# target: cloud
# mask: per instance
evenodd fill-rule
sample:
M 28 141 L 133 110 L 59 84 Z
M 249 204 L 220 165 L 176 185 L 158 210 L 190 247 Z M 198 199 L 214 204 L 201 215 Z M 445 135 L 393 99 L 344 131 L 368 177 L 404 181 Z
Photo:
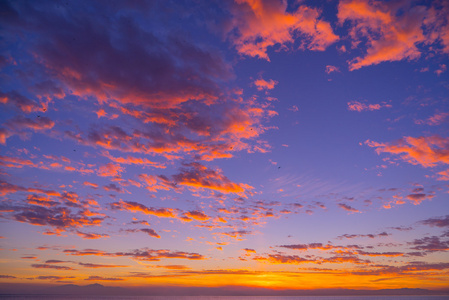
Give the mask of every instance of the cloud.
M 24 49 L 29 49 L 29 64 L 15 67 L 25 74 L 30 68 L 39 82 L 27 88 L 34 91 L 37 97 L 53 99 L 69 96 L 98 104 L 104 112 L 109 111 L 135 124 L 131 132 L 122 127 L 95 123 L 86 129 L 64 130 L 64 137 L 72 139 L 83 145 L 95 146 L 110 150 L 163 156 L 170 160 L 181 159 L 184 155 L 208 161 L 220 158 L 231 158 L 234 151 L 267 151 L 268 143 L 252 145 L 254 141 L 269 128 L 262 124 L 277 113 L 269 108 L 268 100 L 244 99 L 241 90 L 228 83 L 233 77 L 232 67 L 219 50 L 197 42 L 198 37 L 185 34 L 177 25 L 167 21 L 174 17 L 183 22 L 167 2 L 154 3 L 152 9 L 137 10 L 124 4 L 103 6 L 84 1 L 71 5 L 71 9 L 64 13 L 49 3 L 10 4 L 3 21 L 4 29 L 11 33 L 7 42 L 9 46 L 15 45 L 11 36 L 24 36 Z M 149 166 L 163 168 L 163 164 L 148 159 L 129 155 L 121 157 L 108 156 L 115 163 Z M 14 133 L 6 127 L 0 130 L 0 144 Z M 106 171 L 103 166 L 100 174 L 108 175 Z M 195 15 L 203 12 L 188 10 Z M 42 117 L 38 125 L 45 125 Z M 28 121 L 29 126 L 37 126 Z M 39 85 L 39 94 L 35 89 Z
M 246 249 L 242 249 L 246 252 L 246 254 L 256 253 L 256 250 L 248 248 L 244 248 Z
M 34 120 L 33 120 L 20 115 L 6 121 L 3 125 L 6 128 L 0 128 L 0 144 L 6 144 L 6 139 L 16 134 L 20 135 L 23 138 L 27 138 L 30 134 L 26 131 L 30 129 L 36 132 L 40 132 L 48 130 L 53 128 L 55 124 L 52 120 L 46 117 L 38 117 Z
M 422 193 L 413 193 L 415 194 L 410 194 L 406 196 L 407 199 L 411 201 L 414 205 L 418 205 L 419 204 L 423 201 L 425 200 L 429 200 L 436 196 Z
M 436 70 L 435 73 L 439 76 L 447 70 L 447 66 L 444 64 L 440 64 L 439 67 L 440 68 Z
M 299 111 L 299 108 L 295 105 L 291 106 L 293 107 L 288 108 L 288 110 L 295 112 Z
M 230 237 L 239 240 L 243 240 L 243 238 L 244 236 L 252 234 L 252 232 L 247 230 L 236 230 L 238 231 L 222 232 L 218 233 L 214 233 L 214 234 L 219 235 Z
M 120 164 L 139 165 L 148 166 L 156 168 L 165 168 L 167 167 L 162 164 L 157 162 L 153 162 L 149 160 L 146 158 L 141 158 L 129 156 L 125 157 L 127 158 L 121 157 L 114 157 L 110 155 L 108 151 L 103 151 L 102 154 L 114 162 Z
M 152 249 L 145 248 L 141 249 L 137 249 L 127 252 L 115 252 L 109 253 L 101 250 L 93 249 L 78 250 L 74 249 L 67 249 L 62 252 L 68 255 L 79 256 L 84 256 L 88 255 L 110 257 L 128 257 L 140 261 L 160 261 L 161 259 L 172 258 L 192 260 L 203 260 L 208 258 L 200 254 L 188 252 L 178 251 L 173 251 L 165 249 L 156 250 Z
M 44 111 L 44 107 L 36 102 L 24 96 L 18 92 L 17 91 L 13 91 L 6 93 L 4 93 L 0 91 L 0 103 L 1 103 L 14 106 L 23 112 L 28 114 L 32 112 L 42 111 L 43 112 Z
M 6 206 L 4 207 L 10 211 L 5 217 L 21 222 L 39 226 L 49 226 L 55 229 L 59 232 L 87 226 L 98 226 L 105 220 L 104 216 L 98 215 L 94 217 L 86 216 L 79 212 L 74 213 L 70 208 L 59 205 L 55 207 L 38 206 L 34 205 L 29 205 L 27 206 Z
M 9 120 L 4 123 L 4 126 L 14 132 L 20 132 L 27 129 L 31 129 L 35 131 L 41 131 L 48 130 L 54 127 L 55 123 L 50 119 L 46 117 L 39 117 L 34 120 L 21 116 L 17 116 Z
M 274 89 L 275 86 L 278 82 L 274 80 L 271 79 L 267 81 L 261 78 L 254 81 L 254 85 L 256 86 L 259 91 L 265 90 L 269 90 Z
M 100 166 L 100 168 L 98 170 L 98 175 L 104 177 L 119 177 L 120 175 L 124 170 L 119 164 L 107 163 L 106 165 Z
M 111 183 L 102 187 L 107 191 L 114 191 L 118 193 L 123 193 L 124 191 L 119 187 L 115 184 Z
M 50 197 L 35 195 L 37 194 L 27 195 L 26 203 L 33 205 L 37 205 L 47 207 L 54 207 L 60 204 L 59 203 L 59 202 L 54 201 L 49 198 Z
M 299 264 L 315 262 L 315 260 L 313 259 L 306 258 L 295 255 L 272 254 L 269 254 L 268 257 L 257 256 L 253 257 L 253 260 L 271 263 L 272 264 Z
M 77 230 L 76 234 L 84 239 L 95 239 L 104 238 L 108 238 L 111 237 L 107 234 L 102 234 L 90 233 L 86 233 L 78 231 Z
M 176 218 L 176 212 L 174 209 L 170 208 L 158 208 L 148 207 L 142 204 L 136 202 L 132 202 L 122 201 L 117 202 L 111 203 L 111 207 L 114 209 L 125 210 L 133 212 L 139 212 L 143 213 L 147 215 L 152 215 L 163 218 Z
M 63 263 L 70 262 L 70 261 L 54 260 L 49 260 L 45 261 L 45 264 L 59 263 Z
M 128 267 L 130 266 L 122 265 L 109 265 L 101 264 L 85 263 L 79 262 L 78 264 L 86 268 L 111 268 L 124 267 Z
M 436 126 L 445 123 L 449 116 L 449 113 L 447 112 L 439 112 L 437 113 L 425 120 L 415 120 L 415 124 L 423 125 Z
M 348 205 L 343 203 L 339 203 L 338 206 L 343 209 L 349 212 L 356 213 L 360 213 L 360 211 Z
M 190 267 L 183 265 L 161 265 L 156 267 L 161 268 L 163 268 L 171 270 L 186 270 L 190 269 Z
M 153 107 L 170 107 L 189 100 L 215 100 L 219 92 L 218 81 L 230 78 L 230 68 L 217 51 L 195 45 L 186 36 L 170 32 L 162 36 L 158 31 L 161 19 L 168 16 L 146 10 L 147 23 L 154 23 L 145 30 L 142 25 L 134 20 L 130 10 L 116 18 L 121 6 L 108 6 L 108 14 L 94 17 L 85 11 L 89 2 L 81 2 L 71 6 L 71 10 L 66 14 L 43 3 L 31 3 L 28 10 L 25 6 L 14 5 L 10 14 L 4 23 L 8 30 L 17 34 L 32 34 L 39 37 L 31 46 L 36 59 L 52 78 L 74 94 L 81 97 L 93 95 L 102 101 L 116 99 L 123 103 L 141 104 Z M 92 10 L 96 11 L 100 8 L 95 5 L 89 5 Z M 95 31 L 90 30 L 95 27 Z
M 96 276 L 92 275 L 94 276 L 90 276 L 87 278 L 83 280 L 92 281 L 121 281 L 125 280 L 122 278 L 112 277 L 108 277 Z
M 58 281 L 68 279 L 73 279 L 76 277 L 72 276 L 55 276 L 52 275 L 48 276 L 40 276 L 36 277 L 36 279 L 43 280 L 49 280 Z
M 296 36 L 301 36 L 301 47 L 316 51 L 323 51 L 330 45 L 339 39 L 334 33 L 329 23 L 325 21 L 321 20 L 321 12 L 317 9 L 311 8 L 304 5 L 299 6 L 294 12 L 287 12 L 287 3 L 283 1 L 269 1 L 257 0 L 253 1 L 245 0 L 238 0 L 236 5 L 231 8 L 231 13 L 233 14 L 232 25 L 235 34 L 231 34 L 230 38 L 239 53 L 253 57 L 257 57 L 270 61 L 267 52 L 269 47 L 279 45 L 281 49 L 288 49 L 290 45 L 294 45 Z
M 433 237 L 425 237 L 421 239 L 416 239 L 412 242 L 408 244 L 415 246 L 410 248 L 412 249 L 429 252 L 444 251 L 449 251 L 449 239 L 448 241 L 444 241 L 440 239 L 440 238 L 436 236 L 431 236 Z
M 380 256 L 391 257 L 395 257 L 404 256 L 405 254 L 406 253 L 398 252 L 368 252 L 360 250 L 359 251 L 358 249 L 357 254 L 362 255 L 376 257 Z
M 86 186 L 89 186 L 94 188 L 98 188 L 98 184 L 93 183 L 85 181 L 83 184 Z
M 387 61 L 413 60 L 419 58 L 423 52 L 418 46 L 427 45 L 437 46 L 441 44 L 441 52 L 449 53 L 449 45 L 447 15 L 449 7 L 446 3 L 441 6 L 438 1 L 433 2 L 429 8 L 410 1 L 400 3 L 366 0 L 341 0 L 338 6 L 338 18 L 341 25 L 347 21 L 350 23 L 349 34 L 353 48 L 366 46 L 366 54 L 349 61 L 349 70 L 356 70 L 366 66 L 375 65 Z M 400 13 L 405 11 L 408 13 Z
M 344 238 L 348 239 L 359 238 L 369 238 L 373 239 L 379 237 L 385 237 L 390 236 L 390 234 L 386 232 L 382 232 L 378 234 L 344 234 L 337 237 L 337 239 L 341 239 L 340 240 Z
M 280 247 L 295 250 L 303 251 L 310 250 L 333 251 L 334 250 L 348 250 L 361 249 L 361 247 L 357 245 L 339 246 L 332 245 L 330 244 L 314 243 L 310 243 L 308 244 L 301 244 L 283 245 L 277 246 Z
M 361 112 L 364 111 L 370 111 L 379 110 L 382 108 L 390 108 L 393 106 L 384 102 L 380 103 L 382 104 L 370 104 L 362 103 L 358 101 L 352 101 L 347 103 L 348 107 L 348 110 L 353 111 Z
M 437 177 L 437 180 L 444 181 L 449 181 L 449 169 L 446 169 L 448 170 L 438 172 L 437 175 L 440 177 Z
M 210 219 L 210 216 L 209 216 L 202 212 L 197 210 L 193 211 L 189 211 L 185 213 L 184 212 L 184 217 L 185 216 L 188 218 L 194 219 L 200 221 L 206 221 Z
M 449 227 L 449 215 L 444 216 L 435 218 L 431 218 L 418 222 L 421 224 L 433 227 L 441 227 L 441 228 L 445 227 Z
M 161 238 L 159 234 L 157 234 L 157 232 L 155 230 L 147 228 L 142 228 L 144 229 L 137 229 L 137 231 L 143 232 L 152 237 L 159 238 Z
M 47 264 L 32 264 L 31 267 L 36 268 L 52 269 L 68 271 L 69 270 L 76 270 L 72 268 L 71 267 L 55 265 Z
M 327 65 L 325 71 L 328 75 L 329 74 L 333 72 L 340 72 L 339 68 L 335 66 L 329 65 Z
M 248 190 L 251 190 L 253 187 L 245 184 L 233 182 L 221 173 L 221 170 L 212 170 L 207 167 L 195 162 L 193 163 L 184 164 L 184 168 L 181 169 L 181 173 L 174 175 L 173 176 L 175 182 L 180 185 L 184 185 L 193 188 L 205 188 L 219 191 L 223 193 L 237 193 L 241 194 Z
M 376 153 L 387 153 L 400 155 L 401 159 L 413 165 L 420 165 L 424 167 L 433 167 L 442 164 L 449 164 L 449 138 L 446 138 L 435 135 L 434 136 L 422 137 L 405 137 L 391 143 L 380 143 L 368 140 L 364 143 L 369 146 L 375 148 Z
M 449 268 L 449 263 L 433 263 L 414 261 L 416 262 L 408 262 L 404 265 L 400 266 L 385 266 L 381 265 L 376 268 L 367 270 L 361 270 L 350 272 L 352 275 L 373 276 L 398 275 L 405 276 L 409 275 L 414 276 L 421 271 L 437 271 L 444 270 Z M 422 273 L 419 275 L 426 275 L 426 273 Z M 432 276 L 432 273 L 428 274 Z
M 156 192 L 159 190 L 166 190 L 175 189 L 175 190 L 178 188 L 175 183 L 171 182 L 166 176 L 162 175 L 158 176 L 145 174 L 141 174 L 138 176 L 141 181 L 145 182 L 146 186 L 147 189 L 152 192 Z

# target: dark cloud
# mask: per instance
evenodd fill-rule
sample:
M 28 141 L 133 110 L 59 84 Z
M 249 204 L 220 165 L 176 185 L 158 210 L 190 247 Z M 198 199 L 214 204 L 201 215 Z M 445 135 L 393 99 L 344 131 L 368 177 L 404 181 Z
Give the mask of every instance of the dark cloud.
M 428 252 L 445 251 L 449 251 L 449 240 L 442 240 L 438 237 L 437 236 L 434 236 L 430 237 L 425 237 L 420 239 L 416 239 L 412 242 L 408 244 L 414 246 L 410 248 L 412 249 L 419 250 Z
M 435 218 L 431 218 L 418 222 L 424 225 L 435 227 L 449 227 L 449 215 L 444 216 Z
M 50 269 L 63 270 L 67 271 L 70 270 L 76 270 L 70 267 L 57 265 L 47 264 L 32 264 L 31 267 L 36 268 Z

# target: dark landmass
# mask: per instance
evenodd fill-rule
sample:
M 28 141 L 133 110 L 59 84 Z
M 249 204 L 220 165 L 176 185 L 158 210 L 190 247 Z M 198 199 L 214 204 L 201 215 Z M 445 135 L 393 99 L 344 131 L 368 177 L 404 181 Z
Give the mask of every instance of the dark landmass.
M 159 296 L 171 295 L 174 296 L 198 296 L 202 295 L 207 296 L 346 296 L 379 295 L 449 295 L 449 288 L 444 290 L 431 290 L 414 288 L 368 290 L 338 289 L 326 289 L 306 290 L 302 289 L 278 290 L 263 288 L 240 287 L 236 286 L 216 287 L 184 287 L 172 286 L 142 287 L 124 288 L 120 287 L 104 286 L 100 284 L 94 284 L 82 286 L 71 284 L 39 288 L 34 286 L 15 284 L 0 284 L 0 295 L 13 294 L 63 295 L 103 295 L 132 296 L 136 295 Z

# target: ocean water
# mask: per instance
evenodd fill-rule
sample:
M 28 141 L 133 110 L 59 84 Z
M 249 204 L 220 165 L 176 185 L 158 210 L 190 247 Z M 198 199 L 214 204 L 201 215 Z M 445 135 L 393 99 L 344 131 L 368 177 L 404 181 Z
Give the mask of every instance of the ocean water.
M 108 299 L 117 300 L 344 300 L 348 299 L 353 300 L 430 300 L 448 300 L 449 296 L 432 296 L 428 295 L 422 296 L 81 296 L 59 295 L 0 295 L 0 299 L 29 300 L 35 299 L 40 300 L 67 300 L 65 299 L 73 300 L 77 299 L 84 300 L 104 300 Z

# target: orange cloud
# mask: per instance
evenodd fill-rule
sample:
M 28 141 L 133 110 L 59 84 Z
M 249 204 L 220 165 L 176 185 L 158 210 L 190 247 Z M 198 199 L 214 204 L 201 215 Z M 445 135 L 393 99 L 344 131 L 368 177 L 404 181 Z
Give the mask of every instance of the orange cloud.
M 210 217 L 204 213 L 200 211 L 196 210 L 194 211 L 189 211 L 184 213 L 184 214 L 186 217 L 200 221 L 206 221 L 210 219 Z
M 357 47 L 366 39 L 366 54 L 362 57 L 357 57 L 349 62 L 349 70 L 355 70 L 365 66 L 374 65 L 387 61 L 397 61 L 405 59 L 412 60 L 420 57 L 422 52 L 418 48 L 418 44 L 430 44 L 439 43 L 443 45 L 443 52 L 449 53 L 449 39 L 447 19 L 448 5 L 444 4 L 442 8 L 437 8 L 437 1 L 429 9 L 425 7 L 406 1 L 399 4 L 381 1 L 363 0 L 341 0 L 338 6 L 338 18 L 341 25 L 348 20 L 351 24 L 349 35 L 352 40 L 352 48 Z M 404 10 L 411 13 L 399 13 Z
M 343 209 L 349 212 L 356 213 L 360 213 L 360 211 L 346 204 L 340 203 L 339 202 L 338 206 Z
M 401 159 L 411 164 L 418 165 L 418 164 L 424 167 L 433 167 L 440 164 L 449 164 L 449 138 L 445 138 L 434 135 L 436 136 L 422 137 L 405 137 L 397 141 L 390 143 L 379 143 L 368 140 L 364 143 L 370 147 L 376 148 L 376 153 L 388 153 L 400 155 Z
M 261 78 L 254 81 L 254 85 L 256 86 L 259 91 L 265 90 L 269 90 L 274 89 L 275 86 L 278 82 L 274 80 L 270 79 L 269 81 L 267 81 Z
M 238 33 L 231 38 L 239 53 L 253 57 L 258 57 L 264 59 L 269 60 L 267 52 L 268 48 L 276 45 L 280 45 L 281 49 L 286 49 L 290 45 L 294 44 L 295 40 L 294 36 L 300 34 L 302 38 L 302 46 L 312 50 L 323 51 L 330 45 L 339 39 L 334 33 L 329 23 L 320 19 L 320 12 L 316 9 L 301 5 L 294 13 L 287 12 L 287 3 L 282 1 L 242 0 L 236 0 L 238 6 L 234 7 L 234 28 L 236 28 Z
M 410 194 L 406 196 L 407 199 L 411 201 L 414 205 L 418 205 L 419 204 L 423 201 L 426 200 L 430 200 L 434 197 L 436 196 L 422 193 L 413 193 L 415 194 Z
M 105 151 L 101 153 L 108 158 L 116 163 L 121 164 L 133 164 L 137 165 L 150 166 L 156 168 L 167 168 L 163 164 L 151 161 L 146 158 L 140 158 L 128 156 L 126 158 L 122 157 L 114 157 L 110 155 L 108 151 Z
M 439 177 L 438 176 L 437 180 L 448 181 L 449 181 L 449 169 L 446 169 L 448 170 L 438 172 L 437 174 Z
M 222 232 L 218 233 L 214 233 L 212 234 L 218 235 L 225 236 L 233 238 L 237 240 L 243 240 L 243 238 L 244 236 L 252 234 L 252 232 L 247 230 L 237 230 L 239 231 Z
M 98 170 L 98 175 L 104 177 L 115 177 L 120 176 L 120 175 L 124 170 L 119 164 L 107 163 L 106 165 L 100 166 L 100 168 Z
M 198 163 L 192 163 L 188 164 L 184 164 L 185 168 L 181 170 L 181 173 L 172 176 L 177 184 L 190 187 L 197 188 L 205 188 L 219 191 L 223 193 L 243 193 L 248 190 L 250 190 L 254 187 L 244 184 L 234 183 L 221 173 L 221 170 L 213 170 L 206 167 Z
M 6 167 L 22 168 L 23 166 L 34 167 L 38 167 L 38 165 L 29 160 L 16 157 L 1 156 L 0 154 L 0 165 Z
M 94 188 L 98 188 L 98 184 L 93 183 L 85 181 L 83 184 L 83 185 L 93 187 Z
M 176 218 L 176 214 L 174 209 L 168 208 L 160 208 L 158 209 L 150 207 L 146 207 L 145 205 L 135 202 L 127 202 L 119 200 L 121 201 L 117 202 L 111 203 L 111 207 L 114 209 L 125 210 L 133 212 L 140 212 L 149 215 L 153 215 L 158 217 L 167 218 Z
M 103 234 L 89 233 L 85 233 L 78 231 L 77 230 L 76 234 L 84 239 L 95 239 L 104 238 L 108 238 L 111 237 L 107 234 Z
M 38 205 L 48 207 L 53 207 L 59 204 L 59 202 L 54 201 L 49 198 L 50 197 L 41 196 L 34 194 L 32 195 L 28 195 L 27 198 L 26 202 L 29 204 Z
M 175 189 L 179 188 L 166 177 L 164 176 L 158 176 L 145 174 L 141 174 L 138 176 L 141 181 L 145 182 L 146 186 L 147 189 L 152 192 L 156 192 L 159 190 L 166 190 Z

